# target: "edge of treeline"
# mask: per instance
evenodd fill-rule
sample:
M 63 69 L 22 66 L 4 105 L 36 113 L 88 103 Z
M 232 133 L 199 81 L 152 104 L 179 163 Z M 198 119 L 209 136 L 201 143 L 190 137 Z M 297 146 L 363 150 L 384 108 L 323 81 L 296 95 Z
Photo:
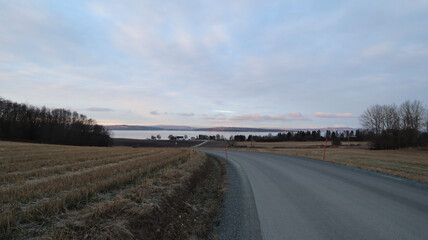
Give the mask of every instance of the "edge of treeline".
M 267 142 L 275 142 L 298 141 L 325 141 L 325 137 L 326 136 L 328 140 L 335 140 L 344 141 L 348 140 L 355 141 L 367 141 L 367 132 L 363 130 L 357 129 L 355 130 L 338 131 L 326 130 L 326 135 L 324 136 L 321 135 L 321 130 L 305 131 L 294 131 L 282 132 L 275 135 L 270 134 L 262 136 L 258 135 L 250 135 L 247 137 L 244 135 L 236 135 L 232 136 L 230 140 L 238 141 L 242 142 L 244 141 Z
M 373 149 L 395 149 L 407 147 L 412 147 L 424 145 L 428 144 L 428 111 L 421 101 L 416 100 L 412 101 L 407 100 L 398 106 L 394 104 L 389 104 L 381 105 L 377 104 L 369 107 L 361 114 L 360 119 L 361 125 L 368 130 L 368 138 Z M 426 127 L 426 131 L 422 131 L 424 127 Z
M 25 104 L 13 102 L 0 97 L 0 139 L 4 140 L 36 142 L 41 143 L 89 146 L 111 146 L 112 142 L 109 131 L 102 126 L 97 124 L 96 121 L 76 112 L 61 108 L 50 109 L 45 107 L 37 107 Z

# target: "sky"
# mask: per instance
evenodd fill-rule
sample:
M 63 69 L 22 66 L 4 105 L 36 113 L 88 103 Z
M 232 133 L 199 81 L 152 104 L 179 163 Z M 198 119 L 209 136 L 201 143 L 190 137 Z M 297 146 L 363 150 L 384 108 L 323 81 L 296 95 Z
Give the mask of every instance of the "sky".
M 21 103 L 54 108 L 67 108 L 86 115 L 101 124 L 177 125 L 288 128 L 361 127 L 358 116 L 370 106 L 376 104 L 399 104 L 407 100 L 419 100 L 428 105 L 428 0 L 398 1 L 394 0 L 362 1 L 296 1 L 142 1 L 20 1 L 0 0 L 0 97 Z

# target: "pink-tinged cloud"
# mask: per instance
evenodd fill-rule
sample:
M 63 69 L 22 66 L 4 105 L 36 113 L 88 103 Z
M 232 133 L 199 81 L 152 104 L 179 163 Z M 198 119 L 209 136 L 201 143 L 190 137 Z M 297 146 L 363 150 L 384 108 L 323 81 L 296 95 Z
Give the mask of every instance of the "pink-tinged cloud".
M 275 121 L 285 121 L 286 119 L 287 118 L 283 115 L 270 116 L 266 115 L 254 114 L 249 114 L 245 115 L 237 116 L 231 118 L 230 120 L 238 122 L 254 122 Z
M 320 112 L 316 112 L 312 115 L 315 117 L 324 118 L 355 118 L 356 116 L 351 113 L 330 113 Z
M 308 120 L 304 115 L 298 112 L 294 112 L 290 113 L 281 115 L 268 115 L 254 114 L 250 114 L 240 115 L 229 118 L 225 118 L 224 116 L 218 117 L 214 116 L 210 117 L 206 117 L 203 119 L 210 120 L 210 122 L 223 123 L 229 123 L 250 122 L 264 122 L 285 121 L 289 121 L 296 120 L 303 121 Z
M 308 120 L 304 115 L 299 112 L 294 112 L 286 114 L 286 116 L 293 120 Z
M 151 111 L 150 114 L 153 115 L 175 115 L 185 117 L 191 117 L 195 115 L 194 113 L 174 113 L 168 112 L 160 113 L 157 111 Z

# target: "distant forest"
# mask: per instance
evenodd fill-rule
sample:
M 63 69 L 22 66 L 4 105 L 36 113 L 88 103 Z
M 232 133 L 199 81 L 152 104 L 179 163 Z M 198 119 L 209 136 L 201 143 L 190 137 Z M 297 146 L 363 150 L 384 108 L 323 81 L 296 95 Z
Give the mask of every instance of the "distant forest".
M 351 141 L 364 141 L 368 140 L 368 132 L 357 129 L 355 132 L 352 130 L 340 131 L 336 131 L 326 130 L 326 136 L 321 136 L 321 130 L 313 131 L 297 131 L 281 132 L 275 135 L 273 134 L 263 135 L 265 136 L 257 135 L 248 135 L 248 138 L 244 135 L 236 135 L 230 136 L 229 140 L 242 142 L 245 141 L 268 142 L 296 141 L 325 141 L 325 137 L 329 140 L 333 141 L 333 144 L 338 145 L 342 141 L 350 140 Z M 198 139 L 211 140 L 221 140 L 225 138 L 219 134 L 210 136 L 206 135 L 199 135 Z
M 261 136 L 249 135 L 246 140 L 245 136 L 239 135 L 234 136 L 234 140 L 239 141 L 248 141 L 269 142 L 292 141 L 325 141 L 325 136 L 321 136 L 321 130 L 316 131 L 299 131 L 295 132 L 279 133 L 275 135 L 270 134 L 266 136 Z M 358 141 L 365 141 L 367 137 L 366 132 L 357 129 L 355 132 L 352 130 L 340 131 L 342 132 L 327 130 L 326 134 L 327 140 L 338 141 L 343 141 L 347 140 Z
M 428 113 L 422 102 L 417 100 L 411 101 L 407 100 L 398 106 L 394 104 L 386 105 L 381 105 L 377 104 L 369 107 L 365 111 L 360 117 L 360 122 L 369 132 L 368 136 L 373 149 L 395 149 L 405 147 L 410 147 L 424 145 L 428 144 Z M 425 131 L 422 130 L 425 126 Z
M 88 118 L 84 115 L 65 109 L 51 109 L 44 107 L 40 108 L 24 104 L 21 104 L 0 98 L 0 139 L 5 140 L 14 140 L 56 144 L 77 145 L 100 146 L 111 146 L 111 139 L 109 133 L 103 126 L 96 124 L 95 120 Z

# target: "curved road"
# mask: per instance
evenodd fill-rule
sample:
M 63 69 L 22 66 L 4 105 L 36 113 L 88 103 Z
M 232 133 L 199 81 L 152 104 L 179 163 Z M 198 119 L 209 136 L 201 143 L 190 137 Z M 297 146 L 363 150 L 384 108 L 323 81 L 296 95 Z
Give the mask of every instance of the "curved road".
M 378 174 L 368 171 L 302 158 L 275 154 L 239 151 L 228 151 L 229 158 L 228 171 L 230 186 L 229 192 L 226 196 L 224 215 L 218 231 L 219 239 L 248 239 L 242 232 L 251 231 L 253 239 L 290 239 L 428 239 L 428 186 L 401 179 Z M 251 202 L 255 202 L 255 208 L 242 209 L 248 216 L 243 213 L 232 214 L 244 205 L 235 201 L 248 201 L 247 205 L 251 206 Z M 224 150 L 201 150 L 207 153 L 224 158 Z M 245 193 L 235 193 L 244 189 L 240 187 L 246 180 L 252 186 Z M 260 228 L 254 227 L 258 219 L 260 223 Z M 237 174 L 242 171 L 246 174 Z

